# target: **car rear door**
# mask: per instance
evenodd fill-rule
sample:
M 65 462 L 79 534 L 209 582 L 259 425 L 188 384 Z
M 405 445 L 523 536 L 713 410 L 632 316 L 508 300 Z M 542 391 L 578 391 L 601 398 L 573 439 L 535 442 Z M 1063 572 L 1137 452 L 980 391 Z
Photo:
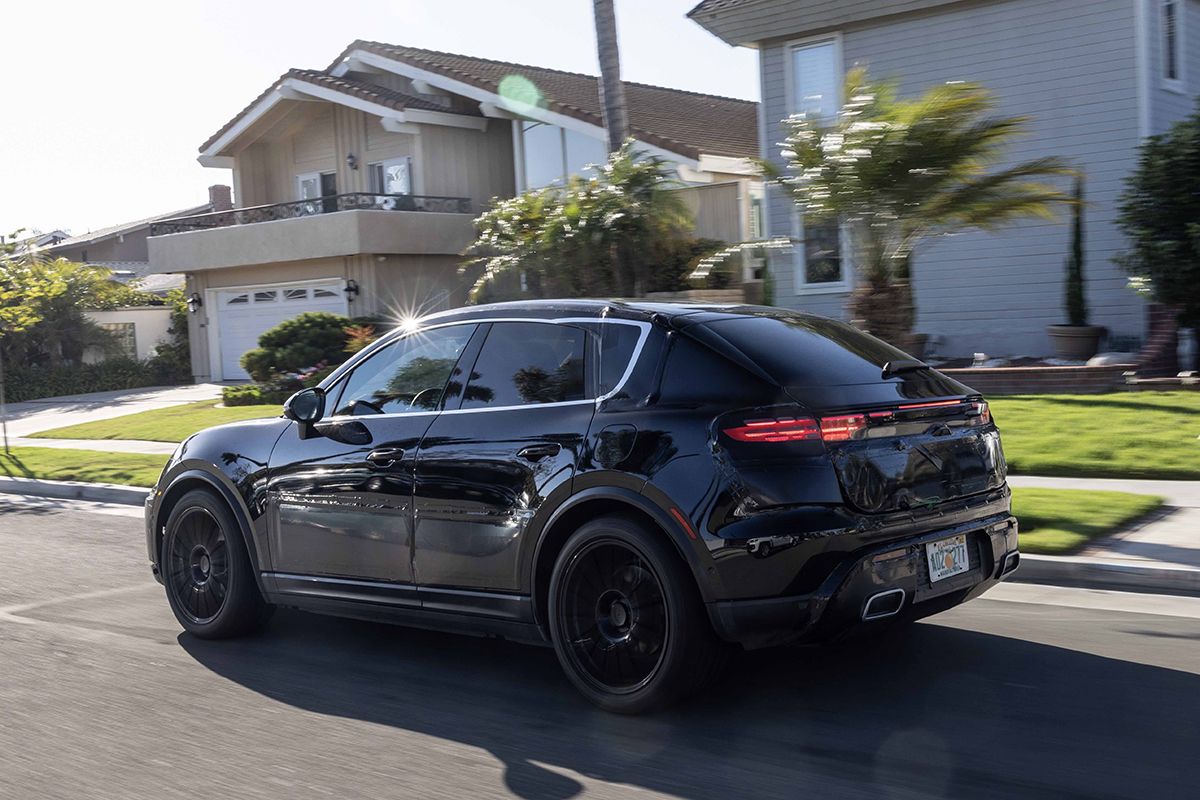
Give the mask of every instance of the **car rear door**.
M 415 484 L 414 573 L 425 608 L 520 616 L 520 599 L 480 592 L 519 593 L 521 554 L 532 545 L 523 535 L 530 520 L 551 495 L 568 492 L 595 408 L 593 378 L 589 375 L 592 343 L 584 327 L 559 322 L 531 320 L 492 322 L 455 408 L 450 400 L 426 433 L 418 453 Z
M 410 334 L 376 350 L 329 391 L 329 416 L 316 425 L 319 435 L 304 439 L 295 431 L 285 433 L 271 455 L 268 496 L 271 507 L 271 555 L 277 584 L 282 591 L 327 591 L 336 584 L 342 593 L 356 591 L 348 580 L 396 583 L 386 602 L 418 604 L 412 581 L 411 546 L 413 470 L 419 443 L 438 412 L 448 385 L 454 386 L 454 371 L 460 355 L 470 357 L 476 324 L 458 324 Z M 314 576 L 339 580 L 334 582 L 314 580 Z

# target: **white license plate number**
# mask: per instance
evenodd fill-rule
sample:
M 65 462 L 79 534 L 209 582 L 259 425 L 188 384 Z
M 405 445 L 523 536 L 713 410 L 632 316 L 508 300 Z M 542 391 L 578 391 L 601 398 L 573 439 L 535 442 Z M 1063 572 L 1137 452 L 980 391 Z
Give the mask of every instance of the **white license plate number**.
M 926 544 L 926 552 L 931 583 L 965 572 L 969 570 L 969 563 L 966 536 L 965 534 Z

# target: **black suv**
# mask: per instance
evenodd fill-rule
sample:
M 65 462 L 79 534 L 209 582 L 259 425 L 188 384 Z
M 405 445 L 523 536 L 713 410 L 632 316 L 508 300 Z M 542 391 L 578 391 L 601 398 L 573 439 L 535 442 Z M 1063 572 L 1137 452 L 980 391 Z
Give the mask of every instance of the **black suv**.
M 778 309 L 592 301 L 543 301 L 472 307 L 426 317 L 385 336 L 286 405 L 283 418 L 223 425 L 194 435 L 170 459 L 145 509 L 150 560 L 181 625 L 195 636 L 217 638 L 252 632 L 274 605 L 552 644 L 568 677 L 590 700 L 609 710 L 632 713 L 662 707 L 712 680 L 733 644 L 751 647 L 826 639 L 915 619 L 977 597 L 1018 566 L 1017 538 L 999 435 L 979 394 L 887 344 L 836 320 Z

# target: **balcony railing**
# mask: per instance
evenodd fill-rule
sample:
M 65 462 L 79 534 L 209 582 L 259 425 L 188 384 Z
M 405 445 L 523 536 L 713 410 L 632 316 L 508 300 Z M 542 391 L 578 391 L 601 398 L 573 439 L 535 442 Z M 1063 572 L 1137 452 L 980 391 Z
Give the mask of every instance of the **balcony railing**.
M 154 236 L 303 217 L 348 210 L 385 210 L 471 214 L 470 198 L 405 195 L 391 195 L 367 193 L 348 193 L 325 197 L 223 211 L 178 218 L 151 223 L 149 236 Z

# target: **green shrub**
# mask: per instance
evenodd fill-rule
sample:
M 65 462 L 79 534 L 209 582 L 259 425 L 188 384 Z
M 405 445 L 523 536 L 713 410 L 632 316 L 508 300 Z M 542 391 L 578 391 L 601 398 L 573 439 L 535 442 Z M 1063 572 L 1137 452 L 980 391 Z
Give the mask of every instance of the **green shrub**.
M 6 365 L 5 374 L 6 401 L 13 403 L 50 397 L 156 386 L 175 381 L 164 381 L 160 373 L 149 363 L 123 358 L 114 358 L 99 363 L 56 367 Z
M 347 342 L 346 330 L 351 321 L 343 316 L 322 312 L 306 312 L 263 333 L 259 338 L 259 347 L 244 354 L 239 362 L 256 382 L 266 384 L 282 375 L 293 374 L 315 367 L 337 366 L 348 358 L 345 350 Z
M 227 386 L 222 389 L 223 404 L 227 406 L 243 406 L 267 404 L 282 404 L 294 392 L 289 390 L 277 389 L 255 385 Z

